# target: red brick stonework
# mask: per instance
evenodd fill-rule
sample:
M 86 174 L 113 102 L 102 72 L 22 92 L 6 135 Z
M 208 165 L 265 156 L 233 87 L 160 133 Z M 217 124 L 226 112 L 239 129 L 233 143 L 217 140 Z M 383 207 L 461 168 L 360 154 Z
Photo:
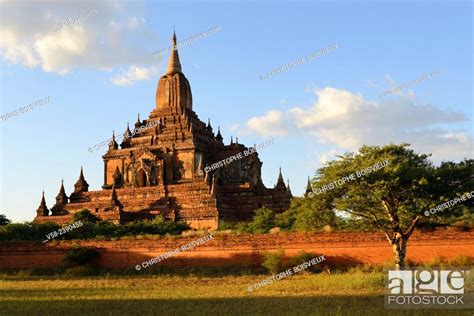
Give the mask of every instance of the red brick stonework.
M 336 264 L 356 263 L 361 264 L 383 264 L 394 259 L 391 247 L 382 233 L 280 233 L 268 235 L 214 235 L 213 239 L 188 251 L 184 251 L 157 264 L 175 267 L 212 267 L 227 266 L 250 267 L 261 266 L 263 252 L 277 250 L 282 247 L 288 257 L 302 251 L 325 255 L 329 263 Z M 22 243 L 0 243 L 0 270 L 55 267 L 60 266 L 67 250 L 76 245 L 97 248 L 100 253 L 99 265 L 104 268 L 116 269 L 133 268 L 138 264 L 200 238 L 199 235 L 181 238 L 144 239 L 109 241 L 61 241 L 57 243 L 26 242 Z M 474 232 L 461 232 L 441 229 L 437 231 L 427 233 L 415 232 L 408 242 L 407 259 L 417 263 L 428 262 L 439 255 L 449 259 L 458 256 L 474 257 Z
M 104 183 L 101 191 L 90 191 L 82 169 L 78 180 L 74 186 L 74 192 L 67 196 L 62 184 L 54 206 L 49 210 L 43 197 L 34 221 L 39 223 L 51 221 L 63 224 L 71 221 L 72 214 L 86 208 L 102 219 L 118 223 L 125 223 L 136 220 L 150 219 L 159 215 L 171 220 L 185 220 L 194 228 L 202 228 L 217 229 L 219 220 L 232 221 L 243 221 L 252 219 L 254 210 L 263 206 L 278 212 L 288 209 L 292 195 L 280 172 L 277 183 L 274 188 L 266 188 L 261 179 L 261 163 L 257 152 L 212 171 L 205 167 L 249 149 L 236 140 L 225 146 L 220 130 L 215 135 L 212 126 L 201 121 L 193 110 L 191 87 L 181 69 L 178 50 L 172 49 L 170 56 L 167 73 L 159 79 L 156 95 L 156 107 L 152 110 L 147 119 L 141 120 L 139 116 L 132 133 L 128 125 L 120 145 L 116 142 L 114 133 L 107 152 L 103 155 L 104 167 Z M 176 45 L 175 35 L 172 44 Z

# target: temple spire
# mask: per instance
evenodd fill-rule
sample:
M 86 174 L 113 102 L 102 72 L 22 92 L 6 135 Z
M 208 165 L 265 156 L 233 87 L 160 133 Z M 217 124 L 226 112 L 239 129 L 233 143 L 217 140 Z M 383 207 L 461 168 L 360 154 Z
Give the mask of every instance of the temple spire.
M 116 210 L 120 210 L 124 207 L 123 206 L 119 200 L 116 192 L 115 185 L 116 184 L 113 184 L 112 189 L 111 198 L 110 196 L 111 202 L 111 209 Z
M 128 132 L 128 136 L 126 137 L 130 137 L 131 132 L 129 126 L 129 122 L 127 122 L 126 135 Z
M 87 192 L 89 186 L 84 177 L 83 172 L 83 168 L 81 165 L 81 169 L 79 178 L 75 184 L 74 187 L 75 187 L 74 192 L 74 193 Z
M 40 205 L 36 211 L 37 215 L 40 216 L 47 216 L 49 215 L 49 211 L 47 207 L 44 194 L 44 189 L 42 193 L 42 198 L 40 204 Z
M 284 182 L 282 175 L 281 168 L 280 166 L 279 171 L 278 182 Z
M 218 132 L 216 136 L 216 140 L 218 140 L 220 142 L 224 141 L 223 140 L 223 138 L 220 131 L 220 126 L 218 126 Z
M 118 144 L 115 139 L 115 134 L 113 129 L 113 134 L 112 139 L 109 144 L 109 150 L 115 149 L 114 150 L 118 149 Z
M 168 63 L 167 74 L 180 73 L 181 73 L 181 66 L 177 49 L 177 44 L 176 35 L 174 31 L 172 41 L 172 47 L 170 55 L 170 58 Z
M 61 215 L 63 212 L 65 206 L 68 202 L 68 198 L 65 192 L 63 181 L 62 179 L 61 181 L 61 185 L 60 190 L 57 196 L 56 197 L 56 202 L 51 209 L 52 215 Z
M 274 187 L 279 188 L 286 190 L 286 185 L 285 185 L 281 170 L 281 166 L 279 169 L 279 174 L 276 186 Z
M 40 206 L 46 206 L 46 203 L 44 193 L 44 189 L 42 192 L 42 198 L 40 204 Z
M 142 124 L 141 120 L 140 119 L 140 115 L 138 112 L 138 116 L 137 121 L 134 126 L 136 127 L 134 128 L 139 128 Z
M 62 178 L 61 183 L 60 192 L 58 192 L 62 194 L 65 193 L 64 182 Z
M 307 186 L 305 192 L 305 196 L 306 196 L 310 193 L 312 193 L 312 188 L 310 180 L 310 178 L 308 175 Z
M 124 148 L 130 147 L 128 146 L 130 143 L 130 138 L 132 135 L 129 126 L 129 122 L 127 122 L 127 126 L 126 130 L 123 135 L 124 136 L 122 142 L 121 141 L 121 146 L 122 150 Z
M 213 129 L 212 128 L 211 122 L 209 117 L 208 119 L 208 123 L 206 127 L 208 131 L 212 132 Z

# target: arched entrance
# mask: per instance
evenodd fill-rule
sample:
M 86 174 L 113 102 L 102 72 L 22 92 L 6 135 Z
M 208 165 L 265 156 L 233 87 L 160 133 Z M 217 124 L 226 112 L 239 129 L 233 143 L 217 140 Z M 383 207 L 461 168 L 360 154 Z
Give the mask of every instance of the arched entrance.
M 137 173 L 137 186 L 140 187 L 145 187 L 147 184 L 147 176 L 144 170 L 143 169 L 139 169 Z

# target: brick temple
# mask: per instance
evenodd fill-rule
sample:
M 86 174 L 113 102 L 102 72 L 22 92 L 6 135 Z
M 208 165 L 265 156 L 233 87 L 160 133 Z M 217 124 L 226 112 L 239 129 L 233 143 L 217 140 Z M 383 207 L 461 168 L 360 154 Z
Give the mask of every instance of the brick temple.
M 150 113 L 148 119 L 140 120 L 139 116 L 134 129 L 141 132 L 132 134 L 128 125 L 120 146 L 116 141 L 114 133 L 107 151 L 102 157 L 104 162 L 104 183 L 100 191 L 90 191 L 82 169 L 73 191 L 68 197 L 62 183 L 54 205 L 49 211 L 43 194 L 34 222 L 52 221 L 61 224 L 71 222 L 73 213 L 86 209 L 104 220 L 122 224 L 137 220 L 151 219 L 158 215 L 170 220 L 185 220 L 192 228 L 203 229 L 217 229 L 220 221 L 234 222 L 252 220 L 255 209 L 265 206 L 279 213 L 288 209 L 292 195 L 289 186 L 285 185 L 280 169 L 277 182 L 274 188 L 266 188 L 261 179 L 261 169 L 262 165 L 257 152 L 212 171 L 204 172 L 205 167 L 249 149 L 231 138 L 230 144 L 225 145 L 219 128 L 215 135 L 209 120 L 207 124 L 200 120 L 194 111 L 190 84 L 182 72 L 174 34 L 172 40 L 173 47 L 171 51 L 166 74 L 159 79 L 156 94 L 156 106 Z

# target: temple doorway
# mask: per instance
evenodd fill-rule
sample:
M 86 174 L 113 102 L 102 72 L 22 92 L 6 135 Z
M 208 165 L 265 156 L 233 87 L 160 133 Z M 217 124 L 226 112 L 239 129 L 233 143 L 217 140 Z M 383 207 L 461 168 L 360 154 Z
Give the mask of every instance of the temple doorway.
M 147 184 L 147 176 L 144 170 L 143 169 L 139 169 L 137 173 L 137 186 L 140 187 L 145 187 Z

